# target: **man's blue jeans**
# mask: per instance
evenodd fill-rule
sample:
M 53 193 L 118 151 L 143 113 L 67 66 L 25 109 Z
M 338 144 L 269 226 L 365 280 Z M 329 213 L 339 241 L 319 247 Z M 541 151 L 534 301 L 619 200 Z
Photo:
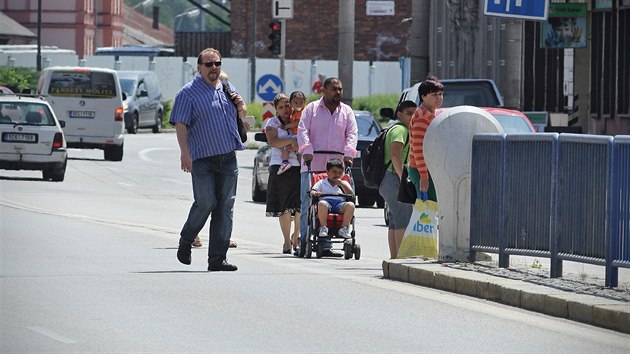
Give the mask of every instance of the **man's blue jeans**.
M 208 251 L 208 263 L 225 259 L 233 226 L 233 208 L 235 199 L 238 174 L 238 168 L 235 152 L 208 157 L 192 161 L 192 179 L 194 199 L 186 222 L 180 234 L 180 244 L 191 244 L 196 236 L 203 228 L 208 218 L 212 214 L 210 225 L 210 235 Z
M 301 172 L 301 181 L 300 188 L 301 206 L 300 229 L 300 241 L 304 240 L 305 241 L 307 240 L 309 217 L 308 219 L 308 214 L 311 203 L 310 192 L 311 185 L 310 184 L 310 177 L 308 172 Z M 332 249 L 332 243 L 324 241 L 326 242 L 322 242 L 323 249 Z M 313 230 L 314 233 L 318 234 L 318 230 Z M 329 240 L 328 238 L 324 240 Z

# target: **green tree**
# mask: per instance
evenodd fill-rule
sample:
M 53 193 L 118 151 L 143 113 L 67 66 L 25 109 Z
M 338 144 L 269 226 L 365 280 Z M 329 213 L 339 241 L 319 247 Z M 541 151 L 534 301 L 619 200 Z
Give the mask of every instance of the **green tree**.
M 25 89 L 34 89 L 36 88 L 39 75 L 37 71 L 33 68 L 13 67 L 0 67 L 0 85 L 5 86 L 15 92 L 20 92 Z

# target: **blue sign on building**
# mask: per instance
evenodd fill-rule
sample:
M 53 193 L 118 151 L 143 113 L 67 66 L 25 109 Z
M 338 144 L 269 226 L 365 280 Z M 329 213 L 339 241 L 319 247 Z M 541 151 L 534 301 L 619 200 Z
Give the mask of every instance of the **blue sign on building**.
M 548 14 L 549 0 L 485 0 L 484 11 L 484 15 L 517 18 L 539 21 L 546 21 Z
M 283 83 L 279 77 L 271 74 L 267 74 L 259 78 L 256 85 L 256 91 L 259 97 L 265 101 L 273 101 L 273 100 L 277 94 L 284 92 L 284 88 Z

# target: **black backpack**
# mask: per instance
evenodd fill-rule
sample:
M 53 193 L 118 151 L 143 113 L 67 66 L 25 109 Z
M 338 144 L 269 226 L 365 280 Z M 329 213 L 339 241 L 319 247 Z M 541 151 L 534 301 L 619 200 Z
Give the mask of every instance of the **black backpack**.
M 386 136 L 389 130 L 400 123 L 397 123 L 381 130 L 373 142 L 366 148 L 365 152 L 362 156 L 361 163 L 361 169 L 364 180 L 364 185 L 369 188 L 378 189 L 387 170 L 391 164 L 391 160 L 385 165 L 385 146 Z

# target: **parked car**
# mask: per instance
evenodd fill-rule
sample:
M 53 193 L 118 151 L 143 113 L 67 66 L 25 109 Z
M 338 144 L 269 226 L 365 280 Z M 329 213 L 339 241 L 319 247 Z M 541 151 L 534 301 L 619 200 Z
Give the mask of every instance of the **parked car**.
M 353 161 L 353 165 L 351 171 L 355 186 L 355 193 L 358 198 L 358 205 L 366 207 L 373 206 L 376 201 L 378 207 L 384 207 L 384 201 L 378 192 L 378 190 L 365 187 L 361 170 L 361 155 L 367 147 L 375 138 L 381 130 L 381 126 L 369 111 L 354 111 L 358 128 L 357 156 Z M 258 202 L 265 202 L 267 187 L 269 163 L 271 154 L 271 150 L 265 142 L 259 148 L 254 159 L 254 163 L 252 181 L 252 200 Z M 266 142 L 266 138 L 264 133 L 257 133 L 254 140 Z
M 162 96 L 159 79 L 155 73 L 151 71 L 118 71 L 118 76 L 122 91 L 126 93 L 126 98 L 123 103 L 125 126 L 128 133 L 133 134 L 137 133 L 138 128 L 152 128 L 153 133 L 157 133 L 161 132 L 163 116 Z
M 8 88 L 4 86 L 0 86 L 0 95 L 14 95 L 14 92 Z
M 447 79 L 439 81 L 444 85 L 444 99 L 441 107 L 453 107 L 463 105 L 468 105 L 480 107 L 501 107 L 504 105 L 502 97 L 496 85 L 492 80 L 486 79 Z M 399 103 L 405 100 L 410 100 L 420 105 L 418 93 L 419 82 L 414 85 L 404 90 L 400 95 Z
M 49 67 L 42 70 L 38 83 L 37 93 L 45 96 L 59 119 L 67 119 L 64 133 L 70 148 L 96 149 L 103 149 L 105 160 L 116 161 L 121 161 L 123 157 L 124 134 L 123 102 L 125 94 L 121 90 L 116 71 L 104 68 L 88 67 Z
M 65 126 L 65 122 L 57 120 L 53 110 L 46 100 L 42 98 L 30 97 L 15 95 L 0 95 L 0 168 L 7 170 L 41 170 L 45 180 L 64 181 L 67 162 L 66 142 L 62 128 Z

